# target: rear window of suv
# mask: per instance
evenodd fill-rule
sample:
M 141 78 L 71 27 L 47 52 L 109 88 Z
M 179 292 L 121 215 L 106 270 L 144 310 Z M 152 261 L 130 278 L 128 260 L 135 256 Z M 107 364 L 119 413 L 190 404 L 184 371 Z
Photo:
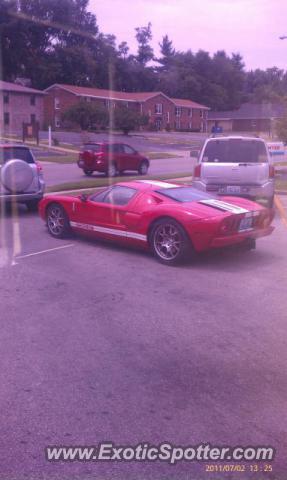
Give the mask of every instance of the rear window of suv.
M 264 142 L 256 140 L 228 139 L 220 139 L 216 140 L 212 140 L 207 143 L 203 153 L 202 161 L 210 163 L 266 163 L 268 160 L 267 151 Z
M 102 145 L 100 144 L 85 144 L 82 148 L 83 151 L 89 150 L 90 151 L 96 152 L 96 153 L 101 151 L 102 149 Z
M 19 159 L 25 161 L 25 162 L 30 164 L 34 163 L 34 160 L 32 155 L 29 149 L 28 148 L 18 147 L 3 147 L 1 148 L 0 149 L 0 164 L 2 164 L 12 159 Z

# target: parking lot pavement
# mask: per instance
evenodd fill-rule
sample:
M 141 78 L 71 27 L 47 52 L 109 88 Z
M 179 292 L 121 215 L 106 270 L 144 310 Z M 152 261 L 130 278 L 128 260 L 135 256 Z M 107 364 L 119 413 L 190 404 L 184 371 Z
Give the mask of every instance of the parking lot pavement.
M 2 427 L 0 441 L 1 480 L 75 479 L 156 480 L 170 478 L 181 480 L 206 478 L 205 465 L 183 462 L 171 467 L 161 462 L 139 463 L 48 463 L 44 456 L 44 447 L 48 445 L 93 445 L 103 441 L 135 445 L 142 441 L 158 444 L 166 440 L 175 444 L 193 445 L 203 442 L 219 445 L 270 445 L 278 449 L 271 473 L 264 473 L 264 479 L 286 479 L 286 407 L 287 383 L 286 282 L 287 278 L 286 229 L 279 217 L 275 219 L 276 228 L 272 236 L 260 240 L 256 250 L 244 253 L 234 250 L 206 254 L 194 262 L 175 268 L 162 265 L 146 253 L 78 238 L 57 241 L 49 236 L 42 221 L 22 208 L 16 230 L 11 215 L 2 220 L 2 247 L 5 238 L 9 254 L 7 263 L 2 265 L 0 278 L 1 312 L 0 418 Z M 229 479 L 238 478 L 238 473 L 229 474 Z
M 44 178 L 47 186 L 56 185 L 67 182 L 73 182 L 83 180 L 88 178 L 76 164 L 61 164 L 44 162 L 43 169 Z M 151 160 L 148 174 L 155 175 L 168 173 L 191 172 L 193 171 L 193 159 L 187 156 L 180 158 L 175 158 Z M 103 174 L 94 173 L 93 178 L 102 178 Z M 130 175 L 133 175 L 137 172 L 131 172 Z M 128 174 L 126 174 L 128 180 Z

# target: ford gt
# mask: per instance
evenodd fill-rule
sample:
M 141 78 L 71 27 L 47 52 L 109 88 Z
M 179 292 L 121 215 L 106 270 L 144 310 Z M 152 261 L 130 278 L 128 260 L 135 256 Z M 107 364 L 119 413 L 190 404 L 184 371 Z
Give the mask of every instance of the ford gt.
M 256 239 L 271 234 L 274 228 L 271 224 L 273 217 L 273 210 L 243 198 L 223 196 L 219 197 L 198 190 L 191 186 L 152 180 L 138 180 L 140 181 L 123 182 L 98 190 L 90 195 L 82 195 L 78 197 L 59 195 L 46 196 L 40 203 L 39 208 L 40 215 L 47 225 L 49 233 L 54 237 L 61 238 L 73 231 L 96 238 L 116 241 L 126 245 L 136 246 L 151 250 L 160 261 L 167 264 L 178 263 L 193 253 L 200 252 L 213 248 L 241 244 L 250 249 L 255 247 Z

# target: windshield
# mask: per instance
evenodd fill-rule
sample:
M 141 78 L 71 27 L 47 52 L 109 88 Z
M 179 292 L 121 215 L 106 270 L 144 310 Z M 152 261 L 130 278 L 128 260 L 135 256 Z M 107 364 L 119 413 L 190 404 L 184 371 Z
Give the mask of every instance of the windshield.
M 212 140 L 207 143 L 203 155 L 203 162 L 214 163 L 266 163 L 268 159 L 267 153 L 265 145 L 262 141 L 258 140 L 230 139 L 218 139 L 216 140 Z

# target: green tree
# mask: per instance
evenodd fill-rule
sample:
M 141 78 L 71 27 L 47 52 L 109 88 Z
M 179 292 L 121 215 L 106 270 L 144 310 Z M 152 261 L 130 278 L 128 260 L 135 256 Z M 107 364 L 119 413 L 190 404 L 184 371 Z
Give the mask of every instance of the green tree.
M 124 105 L 119 105 L 115 108 L 114 117 L 114 124 L 116 129 L 122 130 L 125 135 L 128 135 L 129 132 L 138 129 L 142 125 L 146 125 L 149 119 L 145 116 L 140 114 L 136 111 L 131 109 Z
M 63 121 L 79 126 L 83 130 L 87 130 L 91 128 L 106 128 L 109 123 L 109 115 L 105 107 L 95 103 L 90 103 L 85 100 L 82 100 L 78 103 L 73 105 L 64 112 L 63 117 Z
M 146 27 L 139 27 L 135 28 L 136 32 L 136 39 L 138 43 L 138 53 L 136 58 L 139 63 L 143 65 L 146 65 L 146 63 L 153 59 L 153 50 L 151 46 L 150 47 L 150 42 L 152 38 L 151 26 L 152 26 L 151 22 L 150 21 Z

